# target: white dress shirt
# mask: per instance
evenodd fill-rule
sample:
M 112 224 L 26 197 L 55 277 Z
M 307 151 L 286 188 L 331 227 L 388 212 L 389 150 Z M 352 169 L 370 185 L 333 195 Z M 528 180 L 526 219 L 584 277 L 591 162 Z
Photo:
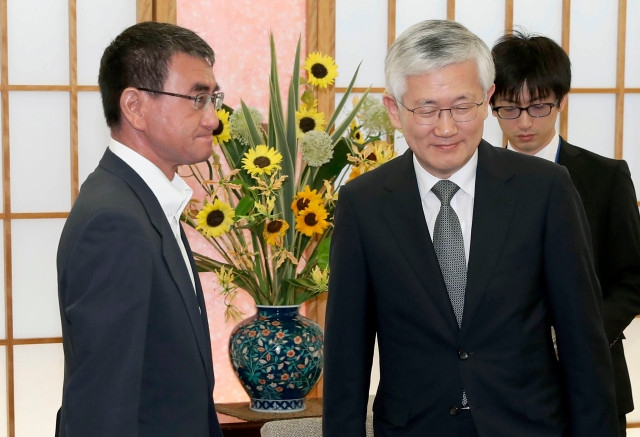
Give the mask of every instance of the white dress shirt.
M 477 148 L 470 160 L 459 170 L 452 175 L 448 179 L 460 187 L 451 200 L 450 204 L 457 215 L 460 223 L 464 242 L 466 263 L 468 264 L 469 257 L 475 190 L 475 185 L 478 156 Z M 433 237 L 436 218 L 440 210 L 441 202 L 431 190 L 431 189 L 440 179 L 427 172 L 419 163 L 414 154 L 414 166 L 424 213 L 428 228 L 432 239 Z
M 556 131 L 555 135 L 547 145 L 546 145 L 535 154 L 533 155 L 547 160 L 553 162 L 557 162 L 557 157 L 559 149 L 560 144 L 560 140 L 559 133 Z M 507 149 L 516 151 L 508 141 L 507 145 Z
M 193 191 L 181 177 L 175 174 L 173 180 L 169 180 L 157 166 L 141 155 L 130 148 L 111 138 L 109 149 L 126 163 L 142 178 L 152 191 L 158 200 L 174 234 L 187 268 L 195 291 L 195 281 L 188 256 L 180 234 L 180 217 L 184 209 L 192 197 Z

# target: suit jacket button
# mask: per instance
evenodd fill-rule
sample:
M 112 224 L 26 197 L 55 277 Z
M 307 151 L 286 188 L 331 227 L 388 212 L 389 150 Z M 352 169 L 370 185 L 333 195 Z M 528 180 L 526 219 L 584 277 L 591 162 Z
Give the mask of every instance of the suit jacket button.
M 460 350 L 458 353 L 458 355 L 461 360 L 465 360 L 469 358 L 469 354 L 465 351 L 464 350 Z
M 450 407 L 449 412 L 452 416 L 454 416 L 458 415 L 459 411 L 460 411 L 458 407 L 452 406 L 454 407 Z

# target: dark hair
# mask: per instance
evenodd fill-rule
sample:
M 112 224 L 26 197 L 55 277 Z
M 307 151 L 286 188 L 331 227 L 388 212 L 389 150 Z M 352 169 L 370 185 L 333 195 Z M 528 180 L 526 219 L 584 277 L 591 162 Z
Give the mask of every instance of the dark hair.
M 142 22 L 128 28 L 115 38 L 105 50 L 101 60 L 98 81 L 102 99 L 103 108 L 107 124 L 111 128 L 117 128 L 120 124 L 120 98 L 123 90 L 129 87 L 142 87 L 157 90 L 162 90 L 169 70 L 169 63 L 173 55 L 177 53 L 184 53 L 204 60 L 213 66 L 215 59 L 213 50 L 202 38 L 192 31 L 173 24 L 153 22 Z
M 492 49 L 492 53 L 496 69 L 495 90 L 491 102 L 497 97 L 516 102 L 525 85 L 532 99 L 542 99 L 553 94 L 559 102 L 570 90 L 571 84 L 571 64 L 568 55 L 556 42 L 547 37 L 531 34 L 516 30 L 501 37 Z

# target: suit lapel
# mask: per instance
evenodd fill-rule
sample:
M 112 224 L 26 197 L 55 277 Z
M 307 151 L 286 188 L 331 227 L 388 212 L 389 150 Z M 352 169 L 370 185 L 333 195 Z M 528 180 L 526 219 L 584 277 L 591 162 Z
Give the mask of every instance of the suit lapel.
M 396 159 L 401 160 L 395 170 L 389 176 L 383 185 L 387 191 L 385 200 L 382 204 L 391 206 L 384 208 L 382 213 L 390 233 L 404 251 L 404 255 L 407 263 L 423 285 L 423 289 L 439 309 L 446 323 L 457 331 L 458 327 L 453 310 L 446 289 L 425 218 L 413 164 L 413 154 L 408 150 L 404 155 Z
M 143 179 L 129 166 L 107 148 L 100 163 L 106 170 L 116 175 L 126 182 L 137 195 L 145 209 L 150 221 L 160 236 L 162 243 L 162 254 L 172 277 L 181 296 L 190 320 L 195 337 L 206 369 L 212 373 L 211 354 L 208 326 L 208 323 L 205 330 L 206 311 L 199 280 L 197 276 L 197 270 L 192 261 L 190 248 L 187 241 L 183 238 L 187 252 L 190 257 L 196 288 L 195 292 L 180 249 L 158 200 Z M 200 309 L 201 307 L 204 314 L 204 320 Z M 184 235 L 182 229 L 180 234 Z
M 509 225 L 517 203 L 517 194 L 508 183 L 512 176 L 512 172 L 502 161 L 492 146 L 483 141 L 479 147 L 478 166 L 476 174 L 476 188 L 473 217 L 464 311 L 463 315 L 462 328 L 463 333 L 472 323 L 477 310 L 498 261 L 498 257 L 505 243 Z

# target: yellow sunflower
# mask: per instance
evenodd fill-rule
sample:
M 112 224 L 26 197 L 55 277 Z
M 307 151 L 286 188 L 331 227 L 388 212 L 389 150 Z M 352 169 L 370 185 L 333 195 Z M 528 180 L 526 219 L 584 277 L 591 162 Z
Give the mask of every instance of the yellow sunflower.
M 234 209 L 230 207 L 230 205 L 217 199 L 211 204 L 207 204 L 196 216 L 198 224 L 195 230 L 200 230 L 203 235 L 210 238 L 215 238 L 229 231 L 231 226 L 234 222 L 235 213 Z
M 282 238 L 290 227 L 286 221 L 277 219 L 269 222 L 266 225 L 263 232 L 263 235 L 267 244 L 273 246 L 282 244 Z
M 357 124 L 355 120 L 353 120 L 350 126 L 350 135 L 353 140 L 357 143 L 359 144 L 363 144 L 365 142 L 365 138 Z
M 231 139 L 229 124 L 229 118 L 230 114 L 224 109 L 220 109 L 216 111 L 216 113 L 219 120 L 219 125 L 212 133 L 215 143 L 219 145 Z
M 276 149 L 267 147 L 266 145 L 258 145 L 255 149 L 251 149 L 245 154 L 243 160 L 242 158 L 243 167 L 251 176 L 255 177 L 263 174 L 270 175 L 273 171 L 282 169 L 279 165 L 283 158 L 281 154 Z
M 297 138 L 299 138 L 306 133 L 313 130 L 322 131 L 324 130 L 326 124 L 324 116 L 324 113 L 318 111 L 312 107 L 301 106 L 299 111 L 296 112 L 296 124 Z
M 314 52 L 307 57 L 304 68 L 305 68 L 308 74 L 308 82 L 312 85 L 321 88 L 326 88 L 333 83 L 338 74 L 337 71 L 337 66 L 334 60 L 329 56 Z
M 328 215 L 327 211 L 319 203 L 310 203 L 307 207 L 296 216 L 296 230 L 309 237 L 313 236 L 315 234 L 322 234 L 329 225 L 326 219 Z
M 297 193 L 294 197 L 291 207 L 295 214 L 298 215 L 302 211 L 306 209 L 311 203 L 322 204 L 322 198 L 317 192 L 317 190 L 310 190 L 310 186 L 306 185 L 303 191 Z

